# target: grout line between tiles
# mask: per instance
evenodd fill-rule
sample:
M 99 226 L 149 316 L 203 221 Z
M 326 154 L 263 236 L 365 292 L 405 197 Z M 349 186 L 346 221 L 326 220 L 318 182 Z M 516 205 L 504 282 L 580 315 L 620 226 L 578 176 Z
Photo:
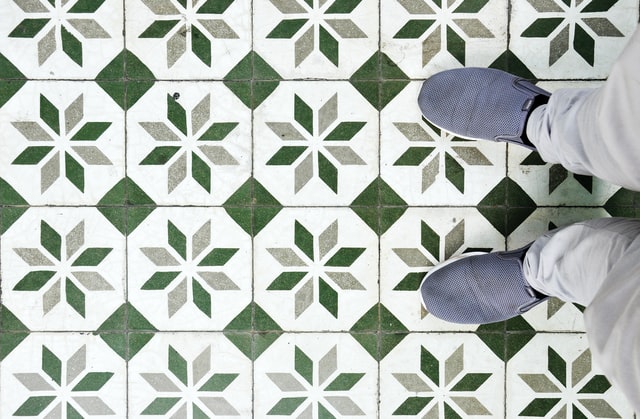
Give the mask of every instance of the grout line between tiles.
M 251 318 L 250 316 L 251 326 L 250 350 L 251 356 L 251 369 L 250 373 L 251 379 L 251 416 L 255 417 L 256 408 L 255 397 L 256 392 L 255 355 L 255 302 L 255 274 L 256 270 L 255 253 L 255 207 L 253 204 L 250 209 L 251 213 L 251 272 Z M 254 96 L 254 84 L 255 66 L 254 53 L 251 56 L 251 75 L 252 79 L 249 83 L 250 94 L 251 112 L 251 179 L 254 179 L 255 147 L 255 107 L 253 106 Z M 255 42 L 254 35 L 255 28 L 254 25 L 254 10 L 255 4 L 253 0 L 250 5 L 251 34 L 251 51 L 254 51 Z M 255 182 L 252 181 L 250 190 L 251 198 L 255 198 Z
M 378 351 L 382 352 L 382 335 L 381 331 L 382 321 L 380 313 L 382 304 L 381 299 L 381 251 L 382 253 L 380 236 L 379 233 L 377 242 L 378 248 L 378 258 L 377 263 L 378 273 L 377 277 L 378 295 L 378 315 L 379 313 L 378 326 L 380 333 L 378 336 Z M 382 163 L 381 152 L 382 135 L 381 118 L 381 109 L 377 109 L 378 147 L 378 178 L 382 179 L 381 170 Z M 377 417 L 380 418 L 381 414 L 381 361 L 379 352 L 377 363 L 377 391 L 376 396 L 377 400 L 376 409 Z M 380 79 L 378 82 L 378 104 L 382 103 L 382 59 L 381 54 L 378 54 L 378 72 Z M 381 194 L 381 186 L 378 182 L 378 192 L 377 227 L 380 233 L 382 227 Z M 378 5 L 378 50 L 381 51 L 381 38 L 382 0 L 379 0 Z
M 129 317 L 128 291 L 129 277 L 129 254 L 128 250 L 129 238 L 129 214 L 127 196 L 128 198 L 128 182 L 125 182 L 124 188 L 126 208 L 123 209 L 125 236 L 125 269 L 124 273 L 125 277 L 124 286 L 124 331 L 125 353 L 125 375 L 126 379 L 125 386 L 125 408 L 126 416 L 130 418 L 129 388 L 130 384 L 130 375 L 129 366 L 130 354 Z M 128 177 L 127 165 L 128 157 L 128 128 L 127 124 L 128 118 L 128 90 L 129 86 L 127 70 L 127 54 L 123 54 L 124 95 L 124 134 L 125 138 L 124 145 L 124 163 L 125 161 L 124 174 L 126 180 Z M 123 22 L 123 51 L 127 50 L 126 0 L 122 0 Z

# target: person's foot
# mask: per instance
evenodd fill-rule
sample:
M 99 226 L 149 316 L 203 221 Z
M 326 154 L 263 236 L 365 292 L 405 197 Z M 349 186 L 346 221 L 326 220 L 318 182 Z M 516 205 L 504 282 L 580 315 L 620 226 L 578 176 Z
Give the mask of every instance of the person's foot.
M 434 267 L 425 277 L 420 286 L 420 290 L 423 304 L 430 313 L 439 318 L 453 323 L 484 324 L 502 321 L 522 314 L 548 298 L 531 287 L 524 278 L 523 269 L 523 261 L 530 244 L 518 250 L 488 253 L 469 253 L 453 258 Z
M 513 143 L 535 150 L 534 146 L 526 136 L 526 122 L 534 107 L 547 103 L 550 93 L 521 78 L 499 70 L 483 68 L 461 68 L 437 73 L 424 82 L 418 99 L 419 106 L 425 118 L 433 124 L 462 138 L 471 139 L 481 139 Z

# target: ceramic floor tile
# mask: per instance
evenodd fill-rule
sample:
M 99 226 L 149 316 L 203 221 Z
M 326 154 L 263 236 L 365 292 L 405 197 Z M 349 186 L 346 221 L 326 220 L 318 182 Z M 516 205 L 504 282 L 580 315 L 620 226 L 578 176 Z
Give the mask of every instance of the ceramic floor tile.
M 428 334 L 416 333 L 403 340 L 380 364 L 380 392 L 385 396 L 381 398 L 380 417 L 404 417 L 408 416 L 430 418 L 463 417 L 504 417 L 504 405 L 500 402 L 504 388 L 504 363 L 491 352 L 476 336 L 465 334 Z
M 638 217 L 640 195 L 541 161 L 536 153 L 502 144 L 461 140 L 425 122 L 415 102 L 423 79 L 440 70 L 472 66 L 500 68 L 535 80 L 546 89 L 600 86 L 638 21 L 640 0 L 0 0 L 0 417 L 77 418 L 205 417 L 394 418 L 634 417 L 620 395 L 592 365 L 585 337 L 582 307 L 552 299 L 520 317 L 490 325 L 455 325 L 438 320 L 422 308 L 418 288 L 424 276 L 436 263 L 467 252 L 516 249 L 559 225 L 607 216 Z
M 381 237 L 380 252 L 381 273 L 380 277 L 381 301 L 409 330 L 475 330 L 478 325 L 460 325 L 442 321 L 429 314 L 422 306 L 418 292 L 419 286 L 426 273 L 437 263 L 466 252 L 479 251 L 504 250 L 504 237 L 491 226 L 474 208 L 443 208 L 423 209 L 411 208 Z
M 409 77 L 421 79 L 441 70 L 465 66 L 488 66 L 507 49 L 507 0 L 486 0 L 481 1 L 465 0 L 446 1 L 418 0 L 381 1 L 381 48 Z
M 19 70 L 30 78 L 41 79 L 57 78 L 62 79 L 89 79 L 95 77 L 97 73 L 121 51 L 124 46 L 123 31 L 123 12 L 122 3 L 117 0 L 98 0 L 90 2 L 85 0 L 59 1 L 41 1 L 5 0 L 3 4 L 3 12 L 0 21 L 0 53 L 12 62 Z
M 125 238 L 94 208 L 31 208 L 9 229 L 2 236 L 1 247 L 2 300 L 4 305 L 23 323 L 31 330 L 95 330 L 116 308 L 124 303 L 125 265 Z
M 346 330 L 360 318 L 378 301 L 378 239 L 374 232 L 349 209 L 284 209 L 255 239 L 254 245 L 255 263 L 255 300 L 284 330 Z
M 580 79 L 587 78 L 604 79 L 616 57 L 620 54 L 625 44 L 625 38 L 631 35 L 637 25 L 638 19 L 638 2 L 634 0 L 630 1 L 573 1 L 569 2 L 557 1 L 513 0 L 511 12 L 510 39 L 510 48 L 538 78 L 553 79 Z
M 204 1 L 190 0 L 183 2 L 174 2 L 167 0 L 154 1 L 134 0 L 127 3 L 126 13 L 127 47 L 142 60 L 157 77 L 163 79 L 222 79 L 251 49 L 251 1 Z
M 127 129 L 129 133 L 127 163 L 128 174 L 157 204 L 172 205 L 221 205 L 249 178 L 251 171 L 251 112 L 221 82 L 207 83 L 167 83 L 158 83 L 128 112 Z
M 124 114 L 95 83 L 87 82 L 49 82 L 29 82 L 3 107 L 0 119 L 0 128 L 6 135 L 0 159 L 0 171 L 4 179 L 30 204 L 93 205 L 124 176 L 125 143 L 124 138 Z
M 128 299 L 144 317 L 161 330 L 222 330 L 251 300 L 251 238 L 227 214 L 223 209 L 217 208 L 159 208 L 141 224 L 128 238 Z
M 119 357 L 97 337 L 88 334 L 66 333 L 68 334 L 34 333 L 23 342 L 19 351 L 14 352 L 4 360 L 0 374 L 0 382 L 4 390 L 0 397 L 0 417 L 18 417 L 22 416 L 39 417 L 126 417 L 126 368 L 124 360 Z
M 369 58 L 378 50 L 378 2 L 374 0 L 354 0 L 350 1 L 336 0 L 320 0 L 316 1 L 304 0 L 270 0 L 254 2 L 254 48 L 283 78 L 314 78 L 347 79 Z
M 409 205 L 422 206 L 451 206 L 476 205 L 505 177 L 506 146 L 502 144 L 462 140 L 443 130 L 439 129 L 426 121 L 415 104 L 421 87 L 421 83 L 412 81 L 381 113 L 380 119 L 381 129 L 381 176 Z
M 255 417 L 333 417 L 338 418 L 359 416 L 364 417 L 377 417 L 377 369 L 376 362 L 347 334 L 287 334 L 266 351 L 255 363 Z
M 221 334 L 159 333 L 129 364 L 128 372 L 129 394 L 129 418 L 158 417 L 230 417 L 247 418 L 251 417 L 252 404 L 251 395 L 251 362 Z
M 264 186 L 284 205 L 348 205 L 378 176 L 378 114 L 364 98 L 347 82 L 285 82 L 254 112 L 254 138 L 260 139 L 254 143 L 254 173 L 257 180 Z
M 621 394 L 613 388 L 593 362 L 585 334 L 538 334 L 510 360 L 507 366 L 507 417 L 599 417 L 604 418 L 633 417 L 633 412 Z

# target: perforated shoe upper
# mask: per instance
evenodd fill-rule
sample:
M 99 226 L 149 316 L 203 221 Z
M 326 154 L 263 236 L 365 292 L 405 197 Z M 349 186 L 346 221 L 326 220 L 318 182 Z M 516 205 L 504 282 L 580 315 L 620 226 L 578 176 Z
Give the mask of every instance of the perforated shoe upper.
M 464 138 L 512 142 L 527 146 L 522 140 L 526 121 L 537 96 L 549 97 L 549 93 L 525 80 L 500 70 L 481 68 L 464 68 L 439 72 L 424 82 L 418 99 L 419 106 L 425 118 L 437 126 Z
M 523 275 L 522 260 L 528 246 L 522 249 L 508 252 L 500 252 L 478 255 L 472 255 L 438 265 L 427 274 L 421 286 L 421 293 L 424 305 L 430 313 L 441 319 L 456 323 L 485 324 L 504 320 L 520 315 L 546 299 L 530 287 Z

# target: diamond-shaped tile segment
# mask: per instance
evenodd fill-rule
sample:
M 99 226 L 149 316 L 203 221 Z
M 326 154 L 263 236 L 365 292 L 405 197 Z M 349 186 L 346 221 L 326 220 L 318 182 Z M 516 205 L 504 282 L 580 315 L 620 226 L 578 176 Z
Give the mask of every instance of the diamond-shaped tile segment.
M 103 341 L 117 354 L 123 359 L 128 360 L 132 358 L 154 337 L 157 330 L 132 304 L 125 303 L 113 312 L 100 326 L 94 333 L 100 336 Z
M 255 385 L 254 402 L 255 416 L 264 417 L 274 416 L 299 417 L 343 417 L 354 416 L 377 417 L 377 363 L 347 334 L 324 333 L 322 334 L 286 334 L 257 360 L 254 367 Z
M 123 109 L 131 107 L 154 85 L 155 76 L 143 62 L 133 53 L 125 49 L 113 58 L 99 73 L 96 77 L 97 84 Z
M 504 363 L 482 344 L 476 336 L 461 334 L 412 334 L 397 346 L 380 364 L 380 390 L 387 396 L 381 399 L 380 414 L 385 417 L 406 417 L 406 415 L 424 417 L 466 417 L 471 416 L 504 417 L 504 406 L 501 402 L 504 385 Z
M 123 48 L 123 5 L 116 0 L 74 0 L 62 2 L 39 0 L 29 1 L 11 0 L 5 2 L 2 21 L 0 23 L 0 52 L 28 77 L 35 79 L 51 78 L 78 79 L 92 79 Z
M 107 415 L 122 417 L 126 416 L 126 369 L 125 362 L 115 354 L 97 337 L 85 334 L 33 333 L 22 344 L 19 351 L 14 351 L 3 361 L 0 373 L 0 383 L 3 389 L 12 389 L 0 393 L 0 416 L 5 417 L 25 416 L 72 417 L 102 416 Z
M 512 233 L 520 224 L 535 211 L 536 207 L 535 203 L 523 189 L 509 178 L 505 178 L 494 188 L 478 203 L 477 208 L 480 213 L 501 233 L 506 237 Z
M 259 233 L 282 209 L 282 205 L 258 182 L 255 179 L 251 178 L 240 187 L 224 204 L 225 210 L 244 231 L 253 236 Z
M 2 333 L 2 340 L 0 340 L 0 362 L 15 349 L 18 347 L 21 342 L 29 336 L 29 330 L 6 306 L 0 306 L 0 333 Z
M 224 328 L 225 336 L 249 359 L 255 360 L 282 335 L 282 328 L 258 305 L 252 302 Z
M 593 363 L 586 336 L 582 334 L 571 334 L 555 335 L 539 334 L 534 338 L 510 360 L 507 366 L 507 417 L 526 416 L 566 416 L 570 411 L 574 417 L 632 417 L 632 411 L 622 394 L 610 384 Z
M 155 209 L 155 204 L 141 188 L 128 178 L 125 178 L 120 181 L 99 200 L 97 209 L 123 234 L 127 234 L 135 230 L 140 223 Z M 123 215 L 122 207 L 128 207 Z
M 5 56 L 0 53 L 0 109 L 26 82 L 25 77 Z
M 369 309 L 350 329 L 353 338 L 368 352 L 370 356 L 379 361 L 385 357 L 392 349 L 408 335 L 408 329 L 384 306 L 380 304 L 376 304 Z
M 194 0 L 178 1 L 160 0 L 162 1 L 133 1 L 126 6 L 126 22 L 127 46 L 159 79 L 178 79 L 182 80 L 197 79 L 220 79 L 244 57 L 251 50 L 251 3 L 244 1 L 219 1 L 215 0 L 201 1 Z
M 383 109 L 394 97 L 402 91 L 409 82 L 408 77 L 388 56 L 378 51 L 371 56 L 367 61 L 352 74 L 349 80 L 352 85 L 373 106 L 379 110 Z
M 0 213 L 0 234 L 3 234 L 28 208 L 28 204 L 16 190 L 2 178 L 0 178 L 0 204 L 4 207 Z
M 376 178 L 351 204 L 351 208 L 372 230 L 380 235 L 383 233 L 397 221 L 407 209 L 407 203 L 400 198 L 395 191 L 380 178 Z
M 224 84 L 249 108 L 254 109 L 262 103 L 278 86 L 282 77 L 259 55 L 254 51 L 250 51 L 224 78 Z

